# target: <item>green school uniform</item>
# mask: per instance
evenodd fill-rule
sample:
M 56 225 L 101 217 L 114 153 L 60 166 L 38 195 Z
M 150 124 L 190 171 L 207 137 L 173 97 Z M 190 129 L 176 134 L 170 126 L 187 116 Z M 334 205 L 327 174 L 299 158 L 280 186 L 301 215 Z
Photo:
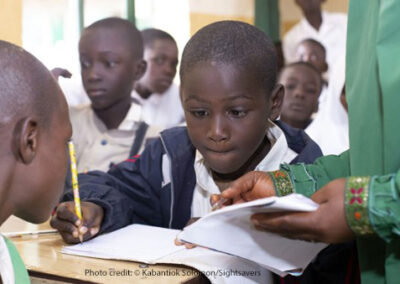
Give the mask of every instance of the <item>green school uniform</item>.
M 4 239 L 8 249 L 12 263 L 14 271 L 15 283 L 18 284 L 27 284 L 31 283 L 26 269 L 24 264 L 16 248 L 12 242 L 6 238 L 4 236 Z
M 270 174 L 280 195 L 296 192 L 309 196 L 331 180 L 341 177 L 347 177 L 347 189 L 345 195 L 346 215 L 349 225 L 356 234 L 361 270 L 361 279 L 363 284 L 399 283 L 400 261 L 400 93 L 400 0 L 350 0 L 349 7 L 346 70 L 346 94 L 349 106 L 350 150 L 339 156 L 327 156 L 321 158 L 311 165 L 282 165 L 281 170 Z

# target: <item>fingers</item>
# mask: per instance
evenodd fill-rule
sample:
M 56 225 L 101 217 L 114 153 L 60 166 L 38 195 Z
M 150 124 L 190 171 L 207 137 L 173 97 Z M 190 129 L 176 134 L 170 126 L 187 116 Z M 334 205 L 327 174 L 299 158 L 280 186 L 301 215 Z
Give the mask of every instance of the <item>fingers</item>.
M 256 172 L 249 172 L 238 179 L 235 182 L 234 181 L 230 187 L 222 192 L 221 196 L 226 199 L 234 199 L 239 197 L 242 193 L 252 190 L 256 182 Z
M 187 249 L 192 249 L 196 247 L 196 245 L 194 244 L 189 243 L 182 241 L 177 238 L 176 237 L 174 241 L 175 245 L 180 246 L 184 245 Z
M 55 79 L 56 79 L 57 81 L 60 76 L 64 78 L 71 78 L 72 76 L 72 75 L 67 69 L 59 68 L 55 68 L 51 70 L 51 72 Z
M 274 186 L 272 181 L 268 173 L 259 171 L 254 171 L 246 174 L 234 182 L 232 183 L 231 187 L 226 190 L 221 194 L 223 198 L 235 200 L 234 204 L 235 203 L 239 203 L 245 201 L 245 202 L 276 195 Z
M 264 213 L 254 214 L 251 218 L 251 220 L 258 230 L 259 229 L 266 230 L 270 232 L 276 233 L 289 238 L 296 239 L 300 239 L 308 241 L 321 241 L 320 234 L 318 230 L 318 226 L 315 225 L 315 212 L 287 213 L 289 212 L 279 213 Z
M 81 202 L 82 214 L 82 221 L 75 215 L 74 206 L 74 202 L 64 202 L 59 205 L 56 211 L 56 215 L 51 218 L 50 225 L 54 228 L 58 230 L 65 242 L 70 243 L 76 243 L 80 241 L 80 239 L 87 240 L 93 237 L 98 234 L 100 228 L 104 213 L 102 208 L 94 203 L 88 202 Z

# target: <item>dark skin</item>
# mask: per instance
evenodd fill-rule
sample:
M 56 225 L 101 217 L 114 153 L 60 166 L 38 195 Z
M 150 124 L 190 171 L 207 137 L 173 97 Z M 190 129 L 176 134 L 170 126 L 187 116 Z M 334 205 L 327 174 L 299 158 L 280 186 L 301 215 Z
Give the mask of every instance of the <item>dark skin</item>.
M 307 62 L 308 63 L 312 65 L 319 70 L 322 74 L 328 70 L 328 65 L 326 61 L 326 56 L 324 50 L 321 49 L 321 47 L 316 45 L 311 42 L 306 41 L 302 41 L 298 46 L 296 51 L 296 55 L 297 61 Z
M 257 229 L 273 232 L 289 238 L 329 243 L 340 243 L 352 240 L 355 236 L 349 227 L 346 220 L 344 205 L 344 192 L 346 184 L 345 178 L 341 178 L 332 181 L 323 187 L 311 196 L 312 200 L 320 205 L 318 209 L 314 212 L 300 213 L 285 212 L 275 213 L 263 213 L 251 215 L 251 222 L 255 225 Z M 239 203 L 246 202 L 275 195 L 275 189 L 272 181 L 268 174 L 264 172 L 253 171 L 248 173 L 233 183 L 231 187 L 222 193 L 221 197 L 228 199 L 228 203 Z
M 225 182 L 231 182 L 239 176 L 253 169 L 264 157 L 270 148 L 269 143 L 265 143 L 266 128 L 268 119 L 276 119 L 279 115 L 281 104 L 284 94 L 283 88 L 280 84 L 274 88 L 272 92 L 260 88 L 252 75 L 247 72 L 238 72 L 234 66 L 212 62 L 204 62 L 193 67 L 186 75 L 181 87 L 180 93 L 184 108 L 190 138 L 195 147 L 200 151 L 213 174 Z M 79 234 L 78 229 L 80 224 L 77 217 L 73 213 L 72 204 L 64 203 L 60 204 L 56 214 L 51 221 L 51 225 L 59 230 L 64 240 L 68 243 L 77 243 Z M 82 203 L 83 219 L 82 233 L 86 232 L 82 239 L 86 240 L 96 235 L 100 228 L 104 213 L 102 207 L 89 202 Z
M 270 119 L 274 120 L 278 117 L 284 92 L 280 84 L 270 94 L 262 89 L 251 74 L 238 71 L 235 66 L 211 62 L 199 63 L 186 75 L 180 91 L 190 138 L 193 144 L 201 153 L 212 172 L 214 180 L 222 192 L 233 181 L 247 172 L 253 170 L 269 152 L 271 146 L 265 134 L 267 130 L 266 121 Z M 195 247 L 190 244 L 185 244 L 187 248 Z M 180 241 L 176 240 L 176 245 L 183 245 Z
M 26 70 L 28 64 L 20 68 L 25 71 L 24 76 L 29 79 L 30 73 L 41 74 L 43 82 L 31 80 L 31 87 L 35 92 L 35 84 L 45 84 L 47 94 L 41 94 L 45 99 L 56 100 L 54 112 L 51 117 L 51 121 L 48 125 L 44 125 L 39 115 L 33 108 L 31 103 L 29 108 L 15 113 L 4 125 L 0 119 L 0 137 L 3 142 L 0 146 L 0 209 L 0 224 L 4 222 L 11 214 L 30 222 L 37 223 L 45 222 L 56 205 L 63 191 L 68 162 L 67 143 L 73 133 L 69 119 L 68 107 L 61 90 L 44 66 Z M 23 87 L 19 92 L 20 97 L 24 96 L 27 102 L 32 102 L 30 93 L 23 93 L 27 90 Z
M 322 86 L 322 81 L 319 74 L 318 74 L 309 67 L 300 65 L 296 65 L 294 66 L 286 67 L 280 77 L 279 82 L 285 86 L 285 97 L 282 105 L 281 120 L 290 125 L 296 128 L 305 129 L 309 124 L 311 120 L 311 115 L 318 109 L 318 100 Z
M 135 89 L 142 98 L 147 99 L 151 94 L 155 93 L 162 94 L 170 87 L 175 76 L 178 62 L 178 51 L 176 43 L 168 39 L 157 39 L 150 45 L 145 47 L 144 54 L 144 58 L 147 63 L 147 68 L 146 72 L 140 80 L 135 85 Z
M 97 116 L 101 119 L 108 129 L 114 129 L 118 127 L 125 117 L 130 108 L 131 102 L 131 92 L 133 84 L 136 81 L 143 75 L 146 68 L 146 63 L 140 58 L 135 57 L 132 45 L 125 38 L 126 35 L 121 31 L 104 28 L 92 28 L 84 31 L 79 42 L 79 50 L 81 66 L 81 73 L 83 85 L 92 103 L 92 107 Z
M 324 1 L 325 3 L 325 0 L 295 0 L 296 4 L 300 7 L 302 11 L 304 16 L 310 24 L 312 26 L 318 31 L 322 23 L 322 17 L 321 6 Z
M 114 129 L 118 127 L 125 117 L 131 105 L 131 93 L 133 82 L 137 81 L 143 74 L 146 68 L 146 64 L 144 60 L 135 57 L 131 44 L 125 40 L 126 35 L 121 31 L 102 28 L 88 29 L 83 32 L 80 40 L 79 47 L 82 81 L 85 89 L 92 103 L 92 107 L 98 117 L 101 119 L 108 129 Z M 52 227 L 58 229 L 65 242 L 70 243 L 75 243 L 79 241 L 79 236 L 83 234 L 83 240 L 89 239 L 98 233 L 103 217 L 104 212 L 102 208 L 94 203 L 82 202 L 82 209 L 83 221 L 80 221 L 74 213 L 73 202 L 66 202 L 59 205 L 55 214 L 50 223 Z
M 247 172 L 255 168 L 258 163 L 263 159 L 270 149 L 270 143 L 265 137 L 267 126 L 267 120 L 276 118 L 279 114 L 284 91 L 280 85 L 270 94 L 259 87 L 253 76 L 238 71 L 234 66 L 212 62 L 199 63 L 186 74 L 180 92 L 189 134 L 192 143 L 201 153 L 216 179 L 222 181 L 232 181 Z

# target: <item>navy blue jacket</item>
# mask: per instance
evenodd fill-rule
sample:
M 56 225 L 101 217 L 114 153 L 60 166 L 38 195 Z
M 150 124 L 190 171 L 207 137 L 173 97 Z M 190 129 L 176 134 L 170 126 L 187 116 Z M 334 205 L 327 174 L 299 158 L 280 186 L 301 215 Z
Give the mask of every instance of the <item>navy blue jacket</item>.
M 93 202 L 103 207 L 105 211 L 101 232 L 112 231 L 133 223 L 137 223 L 169 228 L 182 229 L 191 217 L 191 205 L 196 182 L 194 166 L 195 154 L 195 149 L 189 138 L 186 127 L 176 127 L 162 131 L 160 138 L 148 144 L 140 157 L 133 157 L 111 168 L 107 173 L 95 171 L 79 175 L 80 192 L 82 201 L 88 201 Z M 275 123 L 283 130 L 290 148 L 299 154 L 291 163 L 305 162 L 303 163 L 312 163 L 317 157 L 322 156 L 320 148 L 301 130 L 295 129 L 279 121 Z M 68 201 L 73 200 L 72 190 L 68 188 L 61 201 Z

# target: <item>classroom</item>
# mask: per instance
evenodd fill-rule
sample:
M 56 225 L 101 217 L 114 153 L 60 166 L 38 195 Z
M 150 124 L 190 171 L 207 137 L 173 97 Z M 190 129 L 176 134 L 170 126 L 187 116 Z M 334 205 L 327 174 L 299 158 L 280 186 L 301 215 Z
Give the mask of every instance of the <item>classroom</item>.
M 399 58 L 400 30 L 400 2 L 393 0 L 10 0 L 0 0 L 0 251 L 0 284 L 73 283 L 219 283 L 315 284 L 322 283 L 398 284 L 400 266 L 400 140 L 397 90 L 400 86 L 400 73 L 395 62 Z

